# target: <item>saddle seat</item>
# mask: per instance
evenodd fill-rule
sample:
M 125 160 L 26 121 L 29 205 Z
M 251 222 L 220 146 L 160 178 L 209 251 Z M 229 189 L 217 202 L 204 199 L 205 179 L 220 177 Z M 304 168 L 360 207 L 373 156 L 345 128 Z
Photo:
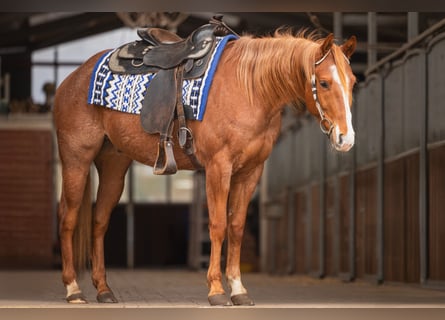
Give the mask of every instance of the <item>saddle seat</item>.
M 208 24 L 198 28 L 190 35 L 185 39 L 167 30 L 153 27 L 137 29 L 137 33 L 141 40 L 137 40 L 133 42 L 125 44 L 117 49 L 110 57 L 109 66 L 111 71 L 121 74 L 138 74 L 157 73 L 162 69 L 170 69 L 178 66 L 184 63 L 184 70 L 183 79 L 190 79 L 202 77 L 207 67 L 210 57 L 210 53 L 215 46 L 216 40 L 214 33 L 215 25 Z
M 145 41 L 152 44 L 152 45 L 157 46 L 163 44 L 167 44 L 179 42 L 184 39 L 174 33 L 164 29 L 153 27 L 149 28 L 141 28 L 137 30 L 137 33 L 140 38 Z

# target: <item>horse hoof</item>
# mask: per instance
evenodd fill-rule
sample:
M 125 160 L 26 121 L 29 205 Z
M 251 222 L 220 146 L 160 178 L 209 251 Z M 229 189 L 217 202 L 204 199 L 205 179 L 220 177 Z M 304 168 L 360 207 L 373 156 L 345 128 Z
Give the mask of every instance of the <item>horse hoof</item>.
M 227 298 L 225 294 L 217 294 L 208 297 L 208 300 L 211 306 L 230 306 L 232 305 L 230 301 Z
M 243 293 L 245 294 L 240 294 L 232 296 L 231 299 L 234 305 L 241 306 L 251 306 L 255 305 L 254 301 L 249 297 L 247 293 Z
M 86 299 L 83 295 L 82 293 L 76 293 L 71 295 L 65 298 L 68 303 L 75 304 L 84 304 L 88 303 Z
M 113 293 L 109 291 L 97 295 L 97 301 L 100 303 L 117 303 L 118 301 L 115 297 Z

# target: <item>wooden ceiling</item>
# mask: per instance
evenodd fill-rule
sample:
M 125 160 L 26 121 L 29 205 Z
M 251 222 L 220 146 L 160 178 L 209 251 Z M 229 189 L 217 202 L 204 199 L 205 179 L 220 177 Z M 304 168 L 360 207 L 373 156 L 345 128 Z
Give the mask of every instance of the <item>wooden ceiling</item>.
M 0 55 L 29 52 L 125 26 L 123 22 L 115 12 L 64 13 L 41 13 L 21 13 L 0 13 Z M 238 33 L 250 33 L 258 35 L 269 33 L 281 26 L 290 26 L 296 29 L 304 28 L 319 29 L 322 33 L 332 32 L 334 28 L 334 14 L 330 12 L 257 12 L 251 13 L 247 12 L 237 13 L 222 13 L 225 17 L 225 21 Z M 399 47 L 407 41 L 407 13 L 379 13 L 377 21 L 378 25 L 378 58 L 385 56 Z M 358 50 L 352 61 L 360 73 L 366 64 L 367 40 L 367 12 L 353 13 L 343 13 L 342 31 L 344 39 L 355 34 L 359 41 Z M 191 12 L 176 31 L 181 36 L 185 36 L 201 25 L 207 23 L 213 13 Z M 420 13 L 419 18 L 419 28 L 420 32 L 445 17 L 445 13 Z

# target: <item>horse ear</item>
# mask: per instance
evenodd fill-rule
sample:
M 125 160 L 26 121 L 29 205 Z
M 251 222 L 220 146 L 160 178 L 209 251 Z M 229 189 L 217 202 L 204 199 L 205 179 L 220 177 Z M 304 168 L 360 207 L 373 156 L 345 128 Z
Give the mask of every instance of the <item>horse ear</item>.
M 342 50 L 345 55 L 348 59 L 351 57 L 354 52 L 356 48 L 357 40 L 355 36 L 351 36 L 341 47 Z
M 324 56 L 331 48 L 334 42 L 334 37 L 333 33 L 331 33 L 325 38 L 321 46 L 321 56 Z

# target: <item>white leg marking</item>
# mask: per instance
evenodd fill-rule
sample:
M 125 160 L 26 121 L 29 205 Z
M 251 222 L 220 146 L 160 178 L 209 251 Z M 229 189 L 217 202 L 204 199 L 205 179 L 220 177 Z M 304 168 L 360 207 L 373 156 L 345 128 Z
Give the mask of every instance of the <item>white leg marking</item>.
M 67 293 L 67 297 L 72 296 L 70 295 L 81 293 L 81 291 L 75 279 L 74 281 L 66 286 Z
M 332 65 L 330 68 L 334 81 L 341 87 L 344 104 L 346 120 L 347 128 L 347 132 L 342 138 L 342 144 L 348 147 L 348 151 L 353 145 L 355 140 L 355 133 L 352 124 L 352 116 L 349 103 L 349 99 L 347 93 L 349 86 L 349 79 L 346 79 L 346 84 L 347 88 L 344 88 L 341 83 L 340 79 L 336 65 Z M 339 136 L 340 132 L 339 131 L 338 126 L 336 126 L 336 141 L 339 142 Z
M 243 294 L 247 293 L 247 291 L 244 287 L 241 281 L 241 280 L 240 276 L 239 278 L 230 278 L 228 279 L 229 285 L 231 289 L 231 296 L 234 296 L 239 294 Z

